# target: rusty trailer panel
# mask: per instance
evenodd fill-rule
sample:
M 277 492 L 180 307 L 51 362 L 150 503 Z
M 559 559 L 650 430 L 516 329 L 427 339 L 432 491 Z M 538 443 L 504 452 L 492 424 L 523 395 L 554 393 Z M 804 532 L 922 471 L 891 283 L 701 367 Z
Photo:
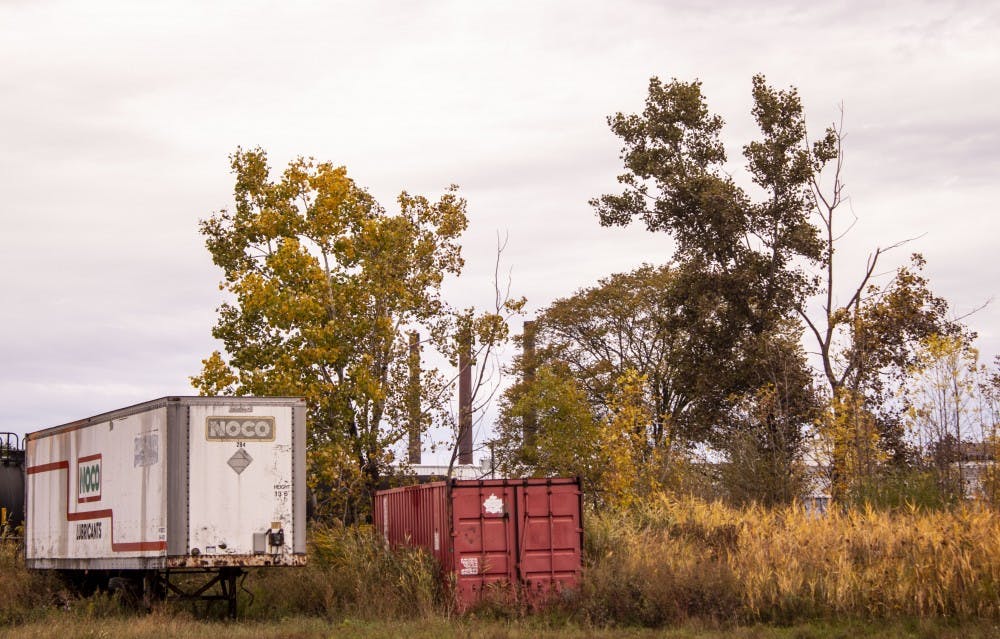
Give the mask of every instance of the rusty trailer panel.
M 294 554 L 286 556 L 273 554 L 254 554 L 252 555 L 207 555 L 197 556 L 187 555 L 175 557 L 167 557 L 165 565 L 166 569 L 197 569 L 201 570 L 221 568 L 242 568 L 276 566 L 303 566 L 307 564 L 306 554 Z
M 577 479 L 550 478 L 546 479 L 457 480 L 386 490 L 375 494 L 375 527 L 392 546 L 409 545 L 424 548 L 439 561 L 446 584 L 453 585 L 456 603 L 461 610 L 469 608 L 493 590 L 503 589 L 511 585 L 531 605 L 540 605 L 553 595 L 578 587 L 582 568 L 582 493 Z

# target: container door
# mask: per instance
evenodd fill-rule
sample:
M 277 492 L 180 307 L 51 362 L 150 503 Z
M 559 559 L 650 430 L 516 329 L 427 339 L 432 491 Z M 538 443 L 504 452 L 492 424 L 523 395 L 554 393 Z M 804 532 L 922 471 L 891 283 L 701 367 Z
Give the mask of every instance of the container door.
M 515 506 L 515 490 L 513 486 L 456 485 L 452 487 L 454 568 L 456 576 L 456 597 L 459 608 L 464 609 L 481 599 L 486 594 L 501 597 L 510 591 L 510 583 L 516 583 L 516 573 L 513 560 L 516 540 L 514 536 Z
M 521 515 L 518 524 L 518 538 L 520 578 L 529 599 L 536 603 L 540 603 L 553 594 L 565 588 L 576 588 L 579 584 L 582 561 L 582 531 L 580 490 L 575 482 L 533 483 L 517 487 L 518 509 Z
M 448 486 L 444 482 L 378 491 L 375 496 L 374 522 L 376 529 L 392 547 L 414 546 L 423 548 L 437 559 L 443 567 L 447 566 L 452 556 L 447 534 L 450 529 L 447 517 Z
M 294 534 L 292 512 L 292 411 L 292 406 L 253 404 L 235 404 L 194 404 L 190 405 L 189 474 L 189 552 L 218 565 L 247 563 L 239 556 L 258 555 L 262 562 L 281 563 L 281 557 L 292 553 Z

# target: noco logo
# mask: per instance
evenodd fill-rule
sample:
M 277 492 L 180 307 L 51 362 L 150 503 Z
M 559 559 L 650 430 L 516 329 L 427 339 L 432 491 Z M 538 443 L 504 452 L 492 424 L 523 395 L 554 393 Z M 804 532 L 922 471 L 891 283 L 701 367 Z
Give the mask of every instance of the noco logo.
M 275 418 L 255 416 L 251 417 L 215 417 L 209 416 L 206 423 L 206 438 L 210 441 L 273 441 L 275 437 Z
M 78 502 L 88 502 L 99 501 L 101 496 L 102 470 L 100 454 L 79 458 L 77 468 L 78 490 Z

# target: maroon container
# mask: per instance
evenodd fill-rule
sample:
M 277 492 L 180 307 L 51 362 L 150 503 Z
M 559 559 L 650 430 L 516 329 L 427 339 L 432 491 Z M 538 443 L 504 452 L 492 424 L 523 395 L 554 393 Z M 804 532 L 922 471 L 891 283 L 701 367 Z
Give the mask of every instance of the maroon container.
M 376 528 L 392 546 L 409 545 L 424 548 L 439 561 L 446 584 L 453 584 L 457 607 L 464 610 L 479 601 L 489 591 L 506 592 L 512 586 L 530 605 L 541 605 L 555 594 L 578 587 L 582 566 L 582 493 L 577 479 L 552 478 L 548 479 L 455 480 L 378 491 L 375 497 L 374 519 Z

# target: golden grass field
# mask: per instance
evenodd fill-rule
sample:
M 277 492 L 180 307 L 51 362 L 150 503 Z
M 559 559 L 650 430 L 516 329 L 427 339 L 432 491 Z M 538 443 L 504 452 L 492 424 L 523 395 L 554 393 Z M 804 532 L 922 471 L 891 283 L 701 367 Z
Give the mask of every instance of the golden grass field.
M 919 620 L 880 622 L 850 620 L 842 622 L 816 621 L 783 626 L 758 624 L 748 625 L 719 625 L 691 622 L 664 628 L 611 627 L 601 628 L 570 623 L 546 624 L 525 620 L 508 621 L 472 618 L 454 619 L 439 617 L 424 620 L 386 621 L 347 619 L 329 621 L 313 617 L 301 617 L 272 621 L 198 621 L 182 615 L 158 613 L 137 617 L 92 618 L 69 613 L 26 624 L 0 628 L 0 638 L 39 639 L 56 637 L 64 639 L 181 639 L 206 637 L 213 639 L 381 639 L 392 638 L 415 639 L 563 639 L 569 637 L 597 639 L 853 639 L 857 637 L 896 639 L 907 637 L 954 639 L 987 639 L 1000 636 L 1000 625 L 982 622 L 954 624 L 941 621 Z
M 412 549 L 389 551 L 366 527 L 314 526 L 311 531 L 310 564 L 305 568 L 262 571 L 250 575 L 246 583 L 254 598 L 242 600 L 238 622 L 220 620 L 221 612 L 168 601 L 147 615 L 126 610 L 113 598 L 100 594 L 87 598 L 75 594 L 55 575 L 25 571 L 17 544 L 0 544 L 0 636 L 21 637 L 406 637 L 791 637 L 1000 637 L 1000 519 L 995 511 L 971 503 L 948 511 L 847 509 L 816 517 L 799 508 L 732 508 L 721 503 L 663 495 L 653 495 L 641 508 L 623 512 L 587 513 L 584 582 L 580 592 L 543 613 L 531 613 L 516 606 L 487 604 L 470 615 L 456 616 L 445 602 L 433 564 L 426 554 Z
M 720 503 L 661 495 L 640 511 L 621 516 L 599 515 L 590 519 L 588 527 L 588 555 L 591 562 L 584 599 L 594 606 L 611 605 L 601 621 L 624 619 L 653 626 L 659 621 L 696 616 L 753 621 L 784 621 L 848 616 L 875 619 L 900 617 L 962 619 L 995 619 L 1000 617 L 1000 519 L 996 511 L 970 503 L 954 509 L 925 512 L 911 508 L 898 511 L 851 510 L 815 516 L 798 507 L 733 509 Z

